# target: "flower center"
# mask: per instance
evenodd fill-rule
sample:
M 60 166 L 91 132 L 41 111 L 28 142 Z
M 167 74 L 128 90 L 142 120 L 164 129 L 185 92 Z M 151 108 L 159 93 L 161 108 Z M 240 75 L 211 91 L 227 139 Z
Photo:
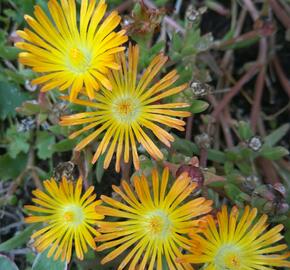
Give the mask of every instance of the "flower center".
M 80 224 L 84 221 L 84 215 L 82 207 L 81 207 L 78 205 L 68 205 L 63 209 L 63 213 L 62 213 L 64 220 L 64 222 L 68 225 L 74 226 L 78 226 Z
M 72 48 L 69 52 L 68 58 L 69 60 L 69 69 L 76 73 L 82 73 L 86 72 L 89 67 L 90 63 L 90 58 L 88 54 L 87 54 L 83 51 L 77 48 Z
M 172 224 L 170 219 L 167 214 L 165 212 L 161 210 L 157 210 L 150 213 L 146 215 L 144 227 L 149 234 L 153 237 L 160 238 L 158 239 L 163 239 L 167 237 L 170 232 L 171 226 Z
M 241 252 L 239 248 L 235 245 L 227 244 L 221 247 L 218 251 L 215 256 L 215 263 L 217 268 L 215 269 L 220 270 L 238 270 L 242 269 L 242 263 Z
M 119 105 L 118 110 L 119 108 L 119 113 L 125 116 L 126 116 L 132 112 L 132 105 L 130 101 L 127 100 L 122 102 Z
M 114 115 L 116 119 L 116 120 L 122 123 L 130 124 L 138 117 L 139 113 L 139 111 L 138 100 L 135 99 L 131 97 L 123 97 L 113 102 L 112 109 Z

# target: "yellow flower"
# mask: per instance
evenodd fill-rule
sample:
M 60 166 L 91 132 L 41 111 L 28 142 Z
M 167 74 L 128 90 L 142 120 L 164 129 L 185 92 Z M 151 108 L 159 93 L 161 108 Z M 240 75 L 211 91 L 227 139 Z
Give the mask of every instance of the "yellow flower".
M 188 117 L 191 113 L 184 111 L 178 111 L 173 109 L 188 107 L 187 103 L 169 103 L 161 104 L 160 101 L 165 98 L 182 91 L 187 87 L 187 84 L 171 88 L 170 87 L 178 78 L 176 71 L 172 71 L 154 83 L 151 83 L 167 60 L 166 56 L 160 54 L 154 58 L 140 79 L 137 84 L 137 71 L 139 52 L 138 46 L 129 46 L 128 61 L 126 64 L 124 52 L 120 53 L 116 58 L 117 63 L 123 67 L 119 70 L 109 72 L 108 77 L 113 87 L 112 92 L 103 89 L 96 94 L 96 102 L 92 102 L 78 99 L 74 101 L 74 103 L 90 107 L 93 111 L 62 117 L 60 124 L 66 126 L 86 124 L 83 128 L 71 134 L 69 138 L 75 138 L 84 132 L 95 128 L 91 134 L 84 139 L 76 146 L 76 150 L 80 150 L 98 137 L 101 133 L 105 133 L 91 162 L 95 163 L 99 156 L 107 150 L 107 152 L 104 163 L 104 168 L 108 168 L 113 154 L 116 149 L 116 171 L 120 171 L 120 160 L 123 154 L 124 160 L 128 164 L 129 158 L 129 152 L 131 148 L 135 168 L 139 170 L 139 160 L 137 150 L 136 140 L 140 143 L 151 156 L 156 159 L 163 159 L 162 153 L 152 140 L 146 131 L 149 130 L 162 142 L 169 147 L 174 138 L 163 128 L 160 125 L 166 126 L 183 131 L 185 122 L 175 117 Z
M 204 270 L 269 270 L 275 267 L 290 267 L 290 262 L 286 260 L 290 256 L 290 252 L 283 254 L 276 253 L 286 249 L 288 245 L 282 244 L 273 245 L 284 237 L 279 232 L 284 228 L 281 224 L 267 230 L 267 216 L 263 215 L 260 219 L 256 219 L 257 213 L 257 208 L 250 209 L 248 205 L 239 219 L 239 210 L 234 206 L 229 216 L 227 207 L 223 206 L 221 212 L 218 213 L 217 218 L 218 227 L 211 216 L 208 217 L 208 222 L 202 230 L 202 235 L 192 233 L 192 254 L 182 256 L 178 261 L 200 264 L 205 264 Z
M 191 200 L 186 200 L 197 186 L 196 183 L 192 183 L 186 173 L 181 174 L 173 184 L 171 188 L 167 191 L 169 171 L 165 168 L 160 182 L 157 170 L 152 170 L 152 181 L 149 182 L 144 175 L 140 177 L 135 176 L 133 180 L 135 192 L 126 181 L 122 181 L 121 188 L 113 186 L 113 190 L 120 196 L 123 202 L 102 195 L 101 198 L 108 206 L 96 206 L 97 211 L 101 212 L 106 216 L 116 217 L 120 219 L 119 221 L 101 221 L 99 224 L 101 234 L 96 240 L 103 243 L 96 249 L 99 251 L 114 248 L 101 262 L 104 264 L 112 260 L 124 252 L 129 251 L 119 266 L 118 270 L 123 269 L 130 263 L 129 270 L 142 270 L 146 269 L 151 270 L 155 269 L 161 270 L 163 259 L 167 261 L 169 269 L 193 269 L 188 263 L 180 264 L 176 262 L 176 258 L 181 255 L 181 249 L 188 249 L 189 239 L 185 236 L 194 226 L 198 226 L 200 219 L 196 218 L 207 213 L 211 210 L 211 202 L 203 198 L 198 198 Z
M 57 87 L 61 90 L 65 90 L 70 88 L 70 100 L 75 99 L 84 86 L 90 99 L 95 98 L 95 91 L 102 85 L 108 89 L 112 88 L 110 81 L 105 77 L 109 69 L 118 69 L 119 65 L 114 61 L 114 54 L 124 50 L 120 45 L 127 41 L 124 30 L 117 32 L 112 31 L 119 25 L 121 19 L 115 10 L 101 24 L 101 21 L 105 14 L 107 5 L 104 0 L 100 0 L 97 6 L 95 1 L 81 0 L 80 20 L 79 27 L 77 23 L 76 5 L 75 0 L 62 0 L 60 5 L 57 0 L 50 0 L 48 3 L 48 8 L 50 12 L 50 17 L 48 17 L 38 4 L 34 12 L 35 19 L 29 15 L 25 15 L 25 19 L 33 31 L 28 29 L 16 32 L 27 42 L 17 42 L 16 46 L 24 50 L 19 56 L 19 61 L 24 64 L 32 67 L 35 72 L 44 73 L 42 76 L 32 81 L 35 84 L 44 84 L 40 91 L 47 91 Z
M 39 252 L 49 248 L 48 257 L 54 256 L 55 261 L 61 256 L 62 260 L 70 261 L 72 253 L 72 247 L 74 242 L 77 257 L 82 260 L 90 245 L 91 249 L 96 249 L 96 245 L 93 236 L 99 236 L 99 234 L 93 226 L 98 220 L 103 219 L 103 216 L 95 211 L 95 207 L 101 204 L 100 200 L 96 201 L 96 195 L 92 193 L 94 189 L 91 185 L 82 197 L 82 178 L 78 179 L 76 185 L 64 178 L 59 184 L 53 179 L 44 181 L 44 185 L 46 192 L 36 189 L 32 194 L 36 197 L 31 200 L 39 206 L 30 205 L 26 205 L 25 208 L 36 213 L 36 214 L 25 218 L 26 223 L 42 222 L 46 223 L 46 226 L 32 235 L 32 238 L 35 239 L 34 245 Z

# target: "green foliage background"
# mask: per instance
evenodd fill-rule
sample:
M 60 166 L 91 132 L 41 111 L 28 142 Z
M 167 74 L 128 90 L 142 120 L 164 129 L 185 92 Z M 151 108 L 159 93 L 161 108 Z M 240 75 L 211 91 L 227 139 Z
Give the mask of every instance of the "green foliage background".
M 215 37 L 210 33 L 204 33 L 201 29 L 201 13 L 194 23 L 187 19 L 185 13 L 190 3 L 183 5 L 179 14 L 174 14 L 171 9 L 146 17 L 140 4 L 136 3 L 122 13 L 124 19 L 133 18 L 134 27 L 129 32 L 131 40 L 137 42 L 141 48 L 140 70 L 144 69 L 155 55 L 163 50 L 171 58 L 166 69 L 177 68 L 180 74 L 179 83 L 190 82 L 194 79 L 212 86 L 203 96 L 196 95 L 193 89 L 189 87 L 184 94 L 174 97 L 175 101 L 181 100 L 191 103 L 190 109 L 194 116 L 193 134 L 190 139 L 184 139 L 185 134 L 179 133 L 174 134 L 176 139 L 171 149 L 159 145 L 164 153 L 166 162 L 178 166 L 189 162 L 192 156 L 199 156 L 202 150 L 206 148 L 208 163 L 204 173 L 206 180 L 202 193 L 214 201 L 216 209 L 223 203 L 241 206 L 248 204 L 258 208 L 260 212 L 269 214 L 272 224 L 281 223 L 285 224 L 285 239 L 290 244 L 289 196 L 290 180 L 290 170 L 288 153 L 289 143 L 289 106 L 277 116 L 268 117 L 269 103 L 264 101 L 260 112 L 266 128 L 265 137 L 253 131 L 249 123 L 249 104 L 243 108 L 243 117 L 239 116 L 240 104 L 238 99 L 228 105 L 232 114 L 231 131 L 234 138 L 234 145 L 228 148 L 224 136 L 220 134 L 218 145 L 213 142 L 215 137 L 208 127 L 216 125 L 216 132 L 221 134 L 221 123 L 212 122 L 211 113 L 213 109 L 212 100 L 207 96 L 214 95 L 219 101 L 224 94 L 217 92 L 220 55 L 231 50 L 241 63 L 240 67 L 234 66 L 231 76 L 238 77 L 251 61 L 242 60 L 252 50 L 257 50 L 256 46 L 262 36 L 257 36 L 248 40 L 234 42 L 227 46 L 218 46 L 232 40 L 235 31 L 234 18 L 241 9 L 239 1 L 224 1 L 229 11 L 226 23 L 228 31 L 221 37 Z M 73 128 L 61 127 L 58 124 L 59 117 L 70 112 L 77 112 L 81 109 L 75 105 L 69 105 L 59 100 L 57 91 L 50 92 L 46 95 L 39 93 L 38 88 L 31 85 L 30 80 L 37 76 L 30 69 L 18 63 L 17 58 L 19 51 L 13 44 L 18 38 L 14 31 L 25 28 L 24 14 L 33 14 L 33 5 L 38 4 L 46 9 L 46 0 L 0 0 L 0 182 L 0 254 L 0 269 L 10 270 L 21 269 L 27 270 L 56 269 L 66 269 L 62 263 L 46 259 L 45 254 L 38 254 L 30 248 L 29 239 L 31 234 L 37 226 L 26 226 L 23 222 L 23 204 L 30 202 L 30 191 L 40 185 L 42 181 L 58 173 L 59 165 L 69 161 L 74 162 L 77 167 L 73 173 L 86 175 L 88 183 L 96 186 L 98 194 L 111 193 L 110 184 L 118 183 L 121 176 L 115 174 L 113 167 L 104 172 L 102 156 L 94 167 L 89 162 L 93 153 L 94 147 L 87 149 L 80 154 L 73 152 L 74 147 L 80 139 L 70 140 L 66 138 Z M 89 269 L 114 269 L 118 263 L 100 267 L 99 263 L 101 255 L 91 252 L 83 262 L 74 261 L 70 269 L 84 270 Z M 264 180 L 265 174 L 260 163 L 261 159 L 270 163 L 281 184 L 278 188 Z M 163 166 L 153 161 L 139 148 L 142 158 L 141 170 L 147 174 L 153 166 Z M 183 29 L 183 33 L 163 29 L 164 16 L 168 16 Z M 255 151 L 249 147 L 249 141 L 256 135 L 260 135 L 262 142 L 261 148 Z M 152 2 L 157 8 L 172 7 L 175 1 L 158 0 Z M 213 12 L 220 1 L 202 1 L 203 5 Z M 148 31 L 141 35 L 138 31 L 138 24 L 145 21 L 149 22 Z M 114 0 L 108 2 L 110 10 L 119 7 L 124 1 Z M 251 83 L 243 90 L 245 94 L 252 95 L 255 84 Z M 212 141 L 206 146 L 199 136 L 206 133 Z M 279 24 L 277 32 L 284 36 L 286 31 Z M 288 43 L 283 38 L 278 45 L 282 46 Z M 281 92 L 282 85 L 275 86 L 276 91 Z M 187 1 L 194 5 L 197 1 Z M 163 37 L 158 35 L 164 30 Z

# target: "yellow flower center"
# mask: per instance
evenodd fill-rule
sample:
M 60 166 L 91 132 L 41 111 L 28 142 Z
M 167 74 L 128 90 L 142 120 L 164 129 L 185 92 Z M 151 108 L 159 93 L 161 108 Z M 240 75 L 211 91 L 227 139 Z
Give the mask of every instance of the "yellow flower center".
M 113 102 L 112 107 L 112 111 L 114 116 L 117 121 L 123 123 L 130 124 L 135 120 L 136 120 L 139 114 L 139 108 L 138 104 L 139 104 L 138 100 L 131 97 L 123 97 L 118 99 Z
M 132 112 L 132 105 L 130 101 L 124 101 L 120 103 L 118 109 L 119 109 L 119 113 L 126 116 Z
M 77 226 L 83 222 L 85 217 L 84 214 L 83 209 L 81 206 L 77 205 L 67 205 L 63 210 L 63 211 L 62 215 L 66 224 L 72 226 Z
M 242 265 L 241 250 L 235 245 L 230 244 L 226 244 L 221 247 L 218 251 L 215 256 L 215 260 L 216 268 L 218 270 L 238 270 L 242 269 Z
M 74 219 L 74 213 L 70 211 L 64 213 L 64 218 L 66 222 L 72 222 Z
M 147 232 L 153 237 L 155 237 L 159 239 L 164 239 L 169 236 L 168 235 L 170 232 L 171 226 L 172 224 L 170 219 L 167 213 L 162 210 L 158 210 L 150 213 L 146 215 L 144 227 Z
M 69 69 L 75 73 L 83 73 L 87 71 L 89 67 L 90 63 L 90 56 L 83 51 L 77 48 L 72 48 L 69 52 L 68 58 L 69 62 Z

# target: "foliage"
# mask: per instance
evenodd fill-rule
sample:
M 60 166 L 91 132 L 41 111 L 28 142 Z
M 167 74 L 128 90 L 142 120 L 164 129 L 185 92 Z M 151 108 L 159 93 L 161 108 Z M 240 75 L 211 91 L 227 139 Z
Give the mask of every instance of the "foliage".
M 154 167 L 169 166 L 172 172 L 176 172 L 180 165 L 191 164 L 193 156 L 198 156 L 205 180 L 201 191 L 202 195 L 212 200 L 217 209 L 224 203 L 241 206 L 250 205 L 258 208 L 259 212 L 268 214 L 272 223 L 283 223 L 285 227 L 285 239 L 290 246 L 289 198 L 290 180 L 289 144 L 289 81 L 283 77 L 283 72 L 272 63 L 274 57 L 285 54 L 283 47 L 287 37 L 285 27 L 274 22 L 279 19 L 277 15 L 268 25 L 264 20 L 263 11 L 271 8 L 265 3 L 260 11 L 261 15 L 255 25 L 249 17 L 241 26 L 236 18 L 241 16 L 241 1 L 215 1 L 202 1 L 203 5 L 189 5 L 187 1 L 145 1 L 150 7 L 138 2 L 133 5 L 124 6 L 128 1 L 113 0 L 108 2 L 110 10 L 120 8 L 123 19 L 122 27 L 128 31 L 131 40 L 138 43 L 141 49 L 140 70 L 145 69 L 155 55 L 162 52 L 170 57 L 163 72 L 176 68 L 180 76 L 176 84 L 189 83 L 188 89 L 181 94 L 168 98 L 167 102 L 187 102 L 193 117 L 189 118 L 185 132 L 170 131 L 175 139 L 170 148 L 156 142 L 164 155 L 164 161 L 153 161 L 141 146 L 137 149 L 141 155 L 141 171 L 146 175 Z M 81 152 L 72 150 L 82 138 L 69 139 L 68 135 L 75 131 L 75 127 L 60 127 L 58 123 L 61 116 L 82 111 L 81 106 L 69 104 L 61 99 L 58 90 L 40 94 L 39 87 L 31 86 L 31 80 L 36 77 L 35 73 L 17 61 L 18 50 L 13 44 L 20 39 L 14 30 L 26 27 L 23 14 L 33 14 L 33 5 L 38 4 L 47 10 L 47 0 L 5 0 L 0 2 L 0 181 L 0 205 L 3 210 L 3 228 L 0 233 L 0 260 L 0 269 L 17 270 L 21 266 L 23 270 L 66 269 L 66 264 L 46 258 L 46 253 L 28 252 L 27 242 L 36 226 L 24 226 L 22 220 L 8 211 L 20 208 L 31 200 L 30 192 L 36 187 L 41 187 L 43 180 L 54 175 L 64 175 L 68 173 L 65 166 L 58 166 L 70 161 L 77 167 L 70 174 L 85 176 L 87 183 L 96 186 L 97 194 L 111 194 L 111 184 L 119 185 L 121 177 L 127 177 L 134 174 L 130 167 L 124 167 L 122 176 L 115 173 L 113 165 L 107 170 L 103 169 L 105 154 L 102 155 L 94 166 L 90 162 L 99 141 Z M 217 109 L 228 94 L 239 83 L 239 79 L 256 63 L 253 59 L 252 52 L 259 54 L 257 44 L 270 35 L 274 39 L 272 27 L 276 27 L 278 37 L 272 50 L 282 48 L 273 55 L 267 51 L 267 75 L 265 79 L 264 97 L 259 101 L 257 113 L 252 108 L 257 105 L 256 96 L 258 80 L 254 75 L 243 85 L 235 97 L 231 97 L 219 114 L 215 115 Z M 118 262 L 100 266 L 100 255 L 91 252 L 83 262 L 74 260 L 69 269 L 115 269 Z M 272 68 L 274 67 L 278 81 L 272 80 Z M 238 31 L 239 27 L 250 32 L 249 36 Z M 20 225 L 8 226 L 16 220 Z M 248 30 L 248 25 L 253 25 L 252 29 Z M 258 116 L 257 124 L 253 119 Z M 284 65 L 289 69 L 289 62 Z M 10 258 L 16 259 L 14 264 Z M 178 2 L 184 3 L 179 7 Z M 223 28 L 219 29 L 219 22 Z M 20 228 L 20 232 L 14 233 Z

